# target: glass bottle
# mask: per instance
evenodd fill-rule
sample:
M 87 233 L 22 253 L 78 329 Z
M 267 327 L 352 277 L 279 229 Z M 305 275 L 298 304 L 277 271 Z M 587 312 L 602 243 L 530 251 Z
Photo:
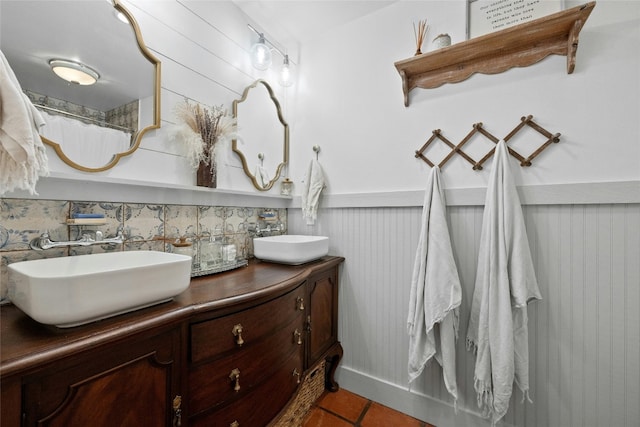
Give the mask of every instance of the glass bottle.
M 281 190 L 280 192 L 282 196 L 291 196 L 293 191 L 293 183 L 289 178 L 285 178 L 281 183 Z
M 237 253 L 236 246 L 232 238 L 226 236 L 224 243 L 222 247 L 222 257 L 223 263 L 228 264 L 236 262 L 236 257 Z
M 214 236 L 212 235 L 199 241 L 200 267 L 201 270 L 211 270 L 222 263 L 222 240 L 221 236 Z

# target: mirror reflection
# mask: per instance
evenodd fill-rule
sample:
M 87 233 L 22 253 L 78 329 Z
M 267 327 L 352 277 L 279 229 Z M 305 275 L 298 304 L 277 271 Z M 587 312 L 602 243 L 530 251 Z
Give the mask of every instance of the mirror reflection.
M 41 112 L 47 124 L 42 131 L 43 141 L 52 147 L 63 161 L 72 167 L 85 171 L 96 172 L 111 168 L 124 156 L 132 154 L 138 147 L 145 132 L 160 126 L 160 63 L 145 46 L 135 19 L 118 1 L 59 1 L 31 0 L 0 2 L 0 46 L 24 91 Z M 65 80 L 52 72 L 52 60 L 72 61 L 90 68 L 89 72 L 97 79 L 94 84 L 78 84 L 76 79 Z
M 242 98 L 233 102 L 233 112 L 238 124 L 237 139 L 232 141 L 232 149 L 241 159 L 244 171 L 257 190 L 264 191 L 270 190 L 280 177 L 283 167 L 288 163 L 289 145 L 289 127 L 282 115 L 281 107 L 270 86 L 265 80 L 258 80 L 244 90 Z

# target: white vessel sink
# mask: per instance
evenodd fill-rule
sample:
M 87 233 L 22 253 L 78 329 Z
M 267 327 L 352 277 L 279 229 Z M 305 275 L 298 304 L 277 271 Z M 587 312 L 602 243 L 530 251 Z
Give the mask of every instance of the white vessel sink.
M 19 308 L 32 318 L 40 323 L 62 327 L 76 326 L 168 301 L 189 287 L 192 258 L 184 255 L 152 251 L 128 251 L 63 257 L 19 262 L 8 265 L 9 275 L 9 299 Z
M 262 237 L 253 239 L 254 247 L 254 256 L 261 260 L 294 265 L 301 264 L 315 260 L 328 254 L 329 244 L 328 237 L 320 236 L 294 235 L 277 235 L 279 236 Z

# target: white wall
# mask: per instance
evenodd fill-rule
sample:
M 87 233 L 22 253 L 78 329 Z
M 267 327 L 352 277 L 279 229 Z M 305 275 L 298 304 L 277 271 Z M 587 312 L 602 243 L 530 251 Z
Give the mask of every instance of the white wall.
M 544 300 L 530 307 L 531 386 L 534 404 L 522 404 L 519 395 L 513 398 L 504 424 L 518 426 L 637 426 L 640 422 L 640 348 L 638 298 L 640 242 L 640 123 L 640 1 L 599 1 L 581 33 L 575 73 L 566 75 L 566 57 L 552 56 L 535 65 L 494 75 L 476 75 L 463 82 L 429 90 L 413 89 L 409 108 L 404 108 L 400 77 L 392 63 L 410 57 L 414 51 L 412 23 L 426 17 L 431 27 L 427 40 L 447 31 L 455 42 L 465 39 L 465 1 L 405 1 L 388 6 L 378 12 L 303 44 L 292 136 L 292 177 L 299 185 L 317 143 L 323 148 L 319 158 L 329 182 L 322 200 L 318 225 L 305 226 L 298 209 L 289 210 L 289 233 L 328 235 L 332 244 L 329 252 L 347 257 L 341 275 L 339 335 L 346 352 L 337 376 L 343 387 L 440 426 L 487 425 L 478 415 L 473 388 L 473 359 L 459 342 L 457 358 L 458 384 L 461 395 L 458 415 L 454 414 L 437 365 L 428 368 L 412 391 L 407 390 L 407 361 L 406 312 L 424 188 L 429 167 L 413 155 L 437 128 L 456 144 L 479 122 L 496 136 L 504 136 L 527 114 L 552 133 L 562 133 L 560 143 L 550 147 L 527 168 L 520 168 L 514 159 L 511 165 L 524 202 L 528 233 Z M 479 173 L 458 156 L 443 168 L 454 251 L 464 288 L 461 327 L 464 336 L 475 274 L 483 195 L 492 161 Z M 472 145 L 468 153 L 478 160 L 492 145 L 481 138 Z M 621 200 L 610 205 L 607 197 L 620 189 Z M 524 145 L 537 134 L 530 132 L 516 142 Z M 567 8 L 580 3 L 566 1 Z
M 438 33 L 449 32 L 454 43 L 465 40 L 465 1 L 400 1 L 351 23 L 305 41 L 301 47 L 285 39 L 290 52 L 297 60 L 298 83 L 287 90 L 276 84 L 275 72 L 256 72 L 248 62 L 248 50 L 255 36 L 246 26 L 248 22 L 262 30 L 229 1 L 174 1 L 124 0 L 124 4 L 136 17 L 147 45 L 162 63 L 162 128 L 146 135 L 137 153 L 122 160 L 115 169 L 90 176 L 94 176 L 184 185 L 194 185 L 195 174 L 166 135 L 174 120 L 173 107 L 185 97 L 202 103 L 228 106 L 241 95 L 243 88 L 259 77 L 272 82 L 291 128 L 291 174 L 298 191 L 315 144 L 322 146 L 320 157 L 330 182 L 326 192 L 337 194 L 421 189 L 429 167 L 413 155 L 438 127 L 452 142 L 458 142 L 480 121 L 493 134 L 504 137 L 524 116 L 531 114 L 542 127 L 562 134 L 560 143 L 547 149 L 530 168 L 516 168 L 517 183 L 528 185 L 561 183 L 638 180 L 640 176 L 640 130 L 637 118 L 640 114 L 640 61 L 638 53 L 640 2 L 600 0 L 581 33 L 575 73 L 566 75 L 565 57 L 552 56 L 535 65 L 494 75 L 475 75 L 466 81 L 429 90 L 415 89 L 410 93 L 411 106 L 404 108 L 400 77 L 392 63 L 410 57 L 415 50 L 412 24 L 427 17 L 430 28 L 423 51 L 432 50 L 431 41 Z M 469 164 L 457 156 L 446 165 L 444 180 L 446 188 L 484 187 L 489 172 L 473 172 Z M 240 163 L 227 146 L 219 173 L 219 188 L 255 192 L 240 168 Z M 81 178 L 89 175 L 73 170 L 50 153 L 51 170 Z M 465 147 L 477 159 L 492 146 L 480 136 Z M 532 132 L 521 139 L 525 151 L 543 140 Z M 567 8 L 580 3 L 565 1 Z
M 259 72 L 250 66 L 248 50 L 257 37 L 246 25 L 250 23 L 259 28 L 257 24 L 251 22 L 231 1 L 170 1 L 126 0 L 122 2 L 135 17 L 139 25 L 146 45 L 161 62 L 161 128 L 150 132 L 144 136 L 140 147 L 133 155 L 123 158 L 116 167 L 108 171 L 88 174 L 74 170 L 63 163 L 50 151 L 50 165 L 53 172 L 83 179 L 100 177 L 191 186 L 195 184 L 195 172 L 184 159 L 180 147 L 168 139 L 170 126 L 175 123 L 174 108 L 186 98 L 207 105 L 223 105 L 231 111 L 232 101 L 240 98 L 244 89 L 260 77 L 270 82 L 284 110 L 285 118 L 288 111 L 287 93 L 276 83 L 277 79 L 274 71 Z M 240 162 L 227 143 L 219 159 L 218 188 L 230 190 L 258 193 L 243 173 Z
M 330 182 L 326 192 L 334 194 L 422 189 L 430 167 L 413 156 L 436 128 L 456 144 L 471 130 L 474 123 L 482 122 L 488 131 L 499 137 L 504 136 L 518 124 L 522 116 L 533 115 L 536 122 L 553 133 L 562 133 L 560 143 L 550 147 L 535 160 L 530 168 L 516 168 L 515 173 L 518 185 L 640 180 L 640 51 L 640 1 L 599 1 L 581 32 L 575 71 L 570 76 L 566 72 L 566 57 L 553 55 L 530 67 L 513 69 L 497 75 L 475 75 L 463 82 L 429 90 L 415 89 L 410 93 L 410 107 L 404 108 L 400 77 L 393 63 L 411 57 L 415 51 L 412 23 L 427 17 L 430 28 L 423 53 L 432 49 L 431 40 L 438 34 L 448 31 L 454 44 L 465 39 L 465 1 L 401 1 L 303 45 L 300 67 L 301 81 L 295 106 L 296 118 L 292 130 L 292 176 L 299 182 L 313 154 L 311 148 L 315 143 L 322 147 L 320 159 Z M 443 180 L 446 188 L 485 187 L 491 163 L 482 172 L 476 172 L 458 155 L 444 167 Z M 477 160 L 492 147 L 491 143 L 480 137 L 468 143 L 470 155 Z M 545 139 L 532 132 L 520 141 L 523 146 L 541 144 Z M 567 0 L 566 7 L 582 4 Z

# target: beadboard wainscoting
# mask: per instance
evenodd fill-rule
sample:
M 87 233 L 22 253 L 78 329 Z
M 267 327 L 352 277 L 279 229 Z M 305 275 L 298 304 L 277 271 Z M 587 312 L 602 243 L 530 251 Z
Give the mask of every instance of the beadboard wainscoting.
M 503 426 L 637 426 L 640 421 L 640 206 L 637 202 L 606 204 L 545 204 L 540 201 L 523 207 L 528 235 L 543 301 L 529 304 L 530 383 L 532 403 L 523 403 L 521 393 L 515 388 Z M 316 225 L 306 226 L 299 209 L 289 208 L 289 233 L 323 235 L 330 236 L 330 253 L 347 258 L 341 272 L 339 337 L 344 347 L 344 357 L 337 375 L 341 387 L 438 426 L 483 426 L 489 424 L 479 416 L 473 384 L 474 358 L 465 348 L 465 337 L 474 285 L 483 210 L 481 203 L 448 206 L 450 232 L 463 289 L 460 328 L 456 357 L 457 381 L 460 395 L 457 415 L 444 385 L 439 365 L 432 363 L 410 389 L 407 384 L 408 339 L 406 325 L 411 277 L 421 218 L 421 206 L 381 207 L 336 207 L 320 208 Z

